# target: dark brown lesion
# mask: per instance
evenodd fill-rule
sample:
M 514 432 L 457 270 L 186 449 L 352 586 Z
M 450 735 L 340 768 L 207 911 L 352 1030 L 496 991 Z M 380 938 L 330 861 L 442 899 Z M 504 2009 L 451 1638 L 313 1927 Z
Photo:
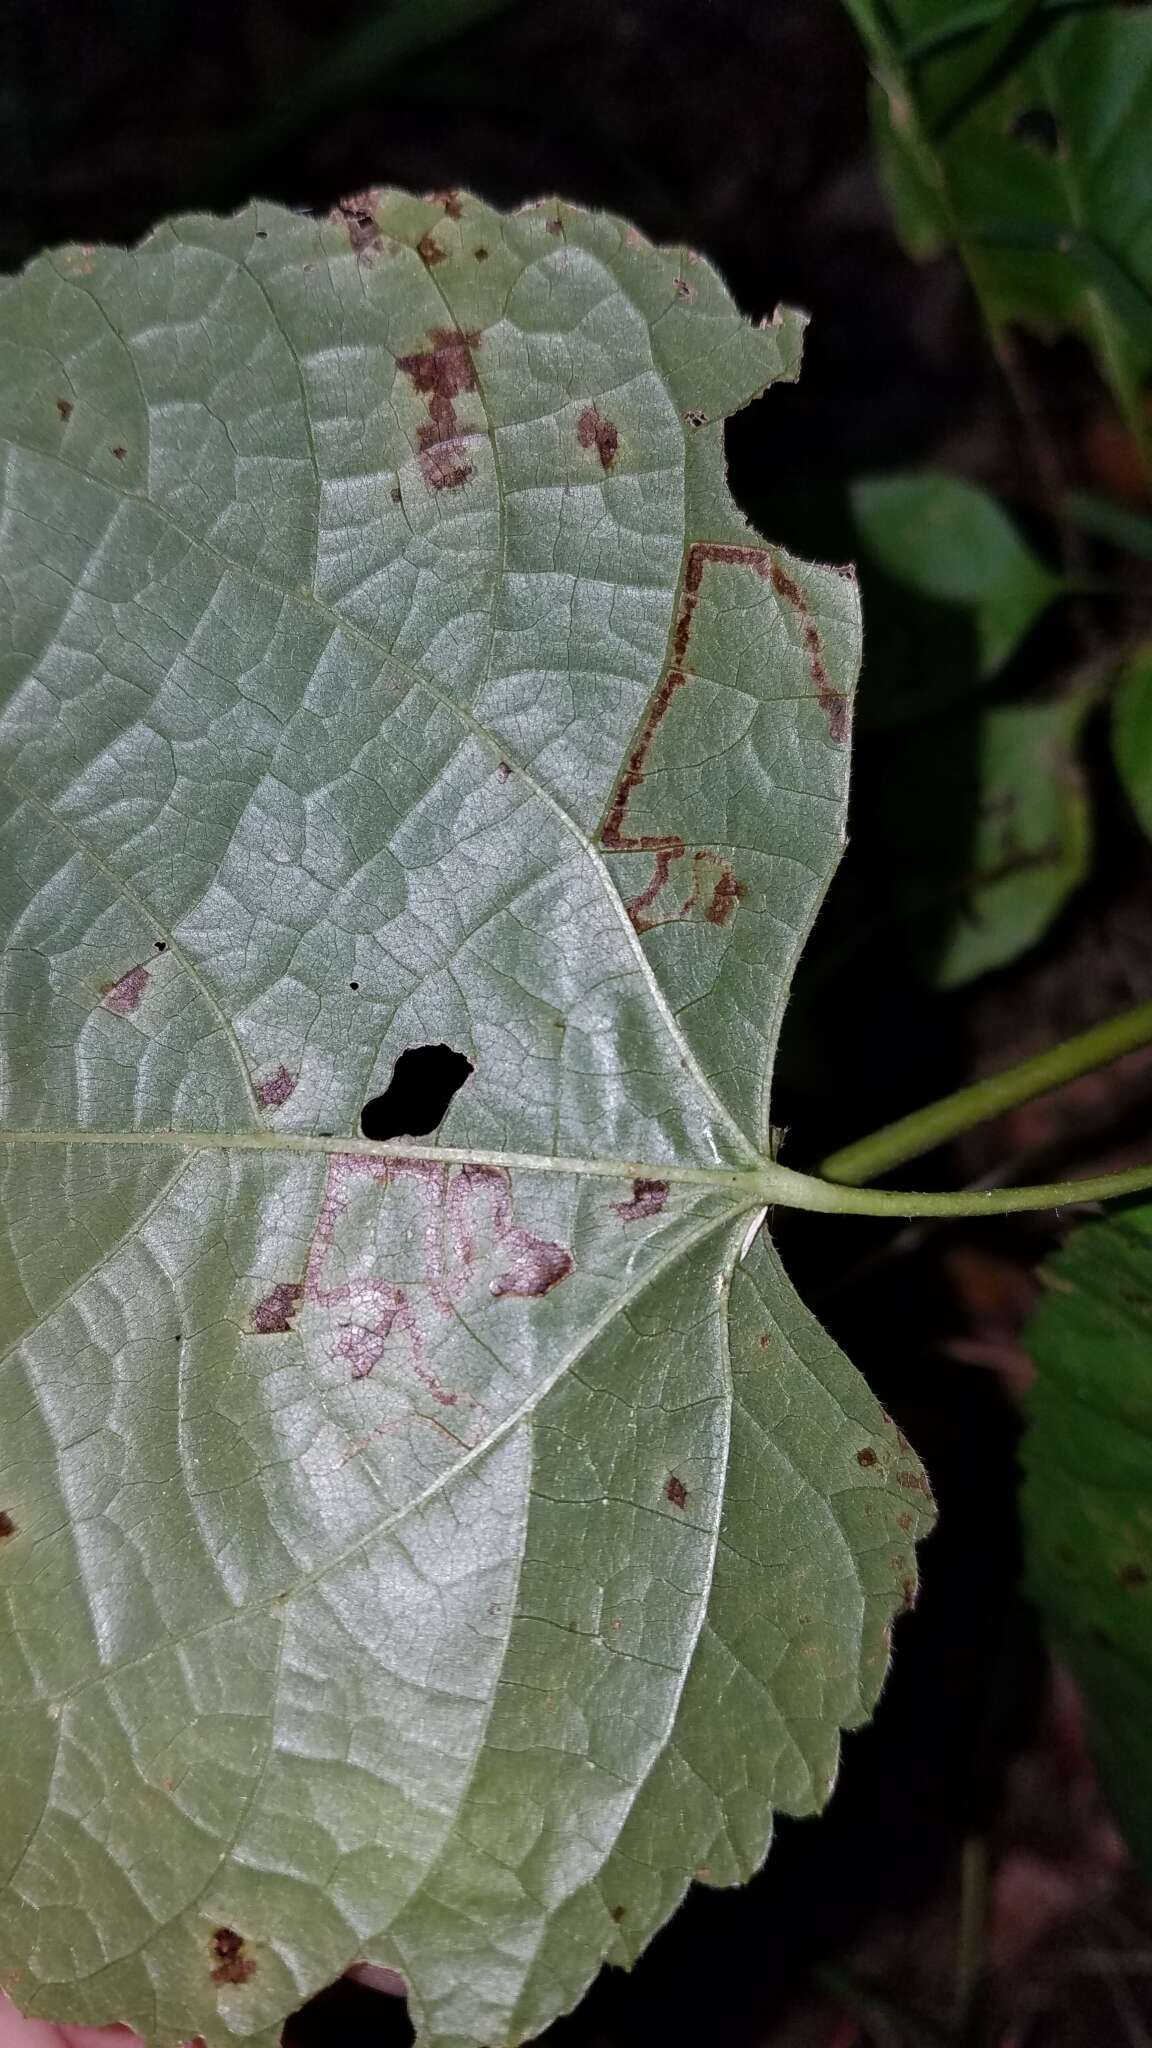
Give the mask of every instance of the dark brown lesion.
M 664 1497 L 673 1506 L 682 1511 L 686 1508 L 689 1495 L 688 1489 L 683 1480 L 677 1475 L 669 1472 L 664 1489 Z
M 6 1510 L 0 1510 L 0 1541 L 4 1541 L 12 1538 L 18 1534 L 18 1526 L 13 1516 Z
M 612 1204 L 613 1209 L 622 1222 L 641 1220 L 662 1213 L 668 1203 L 669 1185 L 667 1181 L 656 1179 L 635 1178 L 632 1184 L 632 1194 L 630 1199 Z
M 219 1985 L 238 1985 L 247 1981 L 256 1974 L 256 1961 L 246 1951 L 246 1944 L 243 1937 L 230 1928 L 220 1927 L 215 1930 L 211 1938 L 210 1949 L 211 1964 L 209 1973 L 212 1982 Z
M 259 1335 L 288 1333 L 293 1327 L 293 1319 L 304 1292 L 304 1283 L 285 1282 L 276 1284 L 254 1308 L 252 1314 L 252 1330 Z
M 483 340 L 479 331 L 437 327 L 429 331 L 429 347 L 397 358 L 397 366 L 426 404 L 429 418 L 418 430 L 418 450 L 421 472 L 428 490 L 457 489 L 470 480 L 475 470 L 469 459 L 456 407 L 458 397 L 478 390 L 474 354 Z
M 595 448 L 602 468 L 609 472 L 614 465 L 619 449 L 619 432 L 615 423 L 601 413 L 594 404 L 589 404 L 582 410 L 577 423 L 577 441 L 583 449 Z

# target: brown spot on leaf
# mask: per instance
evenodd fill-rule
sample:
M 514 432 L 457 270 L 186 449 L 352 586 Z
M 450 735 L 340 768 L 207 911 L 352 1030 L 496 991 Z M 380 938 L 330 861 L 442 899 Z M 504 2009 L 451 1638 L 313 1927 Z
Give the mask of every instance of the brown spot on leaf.
M 914 1524 L 914 1517 L 907 1511 L 902 1511 L 897 1517 L 897 1524 L 903 1532 L 908 1533 L 912 1531 Z
M 14 1537 L 18 1532 L 18 1526 L 10 1513 L 5 1510 L 0 1510 L 0 1540 L 5 1540 Z
M 1118 1584 L 1125 1589 L 1136 1590 L 1146 1587 L 1152 1580 L 1152 1575 L 1144 1564 L 1136 1561 L 1123 1563 L 1116 1571 L 1116 1579 Z
M 282 1062 L 272 1074 L 257 1084 L 255 1091 L 260 1106 L 264 1108 L 280 1106 L 289 1099 L 295 1090 L 298 1078 Z
M 615 423 L 603 416 L 594 404 L 588 404 L 581 413 L 577 425 L 577 439 L 580 446 L 586 449 L 595 446 L 601 466 L 606 472 L 611 469 L 617 457 L 619 446 L 619 434 Z
M 431 201 L 441 205 L 446 216 L 454 220 L 459 220 L 464 212 L 462 196 L 458 190 L 434 191 L 430 196 Z
M 74 409 L 74 403 L 64 398 L 57 398 L 55 402 L 57 411 L 62 422 L 67 422 L 71 416 Z
M 121 461 L 124 460 L 127 454 L 127 448 L 122 444 L 118 444 L 112 447 L 111 452 L 114 458 Z
M 673 288 L 678 298 L 685 301 L 693 301 L 697 295 L 697 288 L 686 279 L 679 275 L 673 278 Z
M 849 725 L 849 708 L 847 696 L 831 682 L 825 662 L 821 637 L 804 592 L 778 561 L 772 560 L 772 584 L 777 593 L 797 613 L 809 661 L 809 667 L 818 703 L 825 716 L 830 739 L 837 744 L 843 744 L 848 737 Z
M 211 1982 L 222 1985 L 238 1985 L 247 1981 L 256 1973 L 256 1961 L 245 1953 L 245 1943 L 243 1937 L 225 1926 L 214 1931 L 211 1941 L 211 1952 L 214 1962 L 210 1972 Z
M 875 1450 L 866 1446 L 859 1450 L 856 1455 L 857 1463 L 864 1468 L 871 1468 L 876 1466 L 878 1462 L 878 1456 Z
M 566 1278 L 573 1269 L 573 1260 L 564 1246 L 518 1231 L 509 1232 L 501 1248 L 511 1252 L 510 1264 L 491 1281 L 489 1290 L 496 1299 L 506 1296 L 535 1297 L 544 1295 Z
M 478 390 L 473 353 L 481 344 L 480 332 L 438 327 L 429 333 L 430 347 L 398 358 L 398 367 L 410 380 L 415 391 L 426 401 L 429 419 L 418 431 L 419 460 L 426 486 L 431 490 L 460 488 L 475 472 L 468 459 L 456 410 L 457 397 Z
M 906 1612 L 911 1610 L 915 1605 L 917 1588 L 915 1578 L 911 1576 L 905 1576 L 901 1583 L 902 1603 L 902 1611 Z
M 659 1214 L 666 1208 L 669 1192 L 669 1184 L 664 1180 L 637 1178 L 632 1181 L 632 1199 L 612 1204 L 613 1209 L 623 1222 L 639 1220 Z
M 708 423 L 708 415 L 700 409 L 690 409 L 684 415 L 686 422 L 694 428 L 698 428 Z
M 333 218 L 345 227 L 350 245 L 360 264 L 365 267 L 370 266 L 383 246 L 383 238 L 374 213 L 378 195 L 370 190 L 339 200 Z
M 137 964 L 126 972 L 117 982 L 103 987 L 101 991 L 102 1007 L 120 1016 L 128 1016 L 135 1013 L 151 980 L 150 971 L 141 964 Z
M 402 502 L 402 490 L 399 484 L 393 486 L 390 494 L 392 502 L 398 504 Z
M 488 260 L 489 252 L 487 248 L 481 245 L 476 247 L 474 251 L 474 259 L 478 262 L 483 262 Z
M 896 1483 L 907 1490 L 914 1490 L 922 1493 L 930 1499 L 930 1490 L 922 1474 L 909 1471 L 895 1474 Z
M 431 268 L 446 260 L 446 253 L 429 229 L 420 239 L 416 246 L 416 251 L 425 266 Z
M 554 236 L 560 236 L 563 232 L 564 225 L 563 220 L 560 216 L 552 216 L 547 219 L 546 224 L 547 231 Z
M 670 1504 L 681 1510 L 685 1509 L 688 1499 L 688 1490 L 683 1480 L 674 1473 L 670 1473 L 667 1478 L 664 1489 L 664 1496 Z
M 761 1334 L 759 1338 L 759 1345 L 761 1349 L 766 1350 L 771 1347 L 772 1339 L 771 1334 L 766 1332 Z
M 618 1904 L 611 1909 L 611 1918 L 618 1924 L 623 1920 L 627 1912 L 627 1907 L 622 1904 Z
M 498 763 L 496 772 L 499 782 L 505 782 L 511 777 L 512 771 L 511 766 L 507 761 L 502 759 Z
M 286 1334 L 292 1329 L 294 1314 L 304 1294 L 303 1283 L 279 1283 L 255 1306 L 252 1316 L 252 1329 L 259 1334 Z

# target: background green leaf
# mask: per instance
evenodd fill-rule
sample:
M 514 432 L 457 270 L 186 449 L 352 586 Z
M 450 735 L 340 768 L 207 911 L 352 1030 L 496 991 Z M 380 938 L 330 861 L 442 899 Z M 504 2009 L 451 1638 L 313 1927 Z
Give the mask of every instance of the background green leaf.
M 899 226 L 912 252 L 924 258 L 954 243 L 965 256 L 986 313 L 993 322 L 1022 321 L 1048 334 L 1074 328 L 1089 340 L 1130 424 L 1145 434 L 1139 390 L 1152 365 L 1152 171 L 1146 139 L 1152 126 L 1152 16 L 1146 8 L 1033 6 L 978 13 L 951 0 L 903 10 L 850 9 L 878 59 L 880 78 L 873 109 L 880 170 Z
M 1117 684 L 1113 700 L 1113 749 L 1118 773 L 1137 816 L 1147 832 L 1152 836 L 1152 649 L 1144 649 L 1126 664 Z
M 505 218 L 455 192 L 430 202 L 366 193 L 323 226 L 270 209 L 169 223 L 133 254 L 75 246 L 43 259 L 0 293 L 3 639 L 4 1355 L 0 1371 L 0 1962 L 28 2009 L 74 2020 L 132 2020 L 157 2048 L 188 2036 L 273 2042 L 284 2012 L 359 1956 L 403 1973 L 422 2040 L 443 2044 L 526 2038 L 578 1997 L 603 1956 L 630 1960 L 697 1877 L 732 1884 L 765 1855 L 775 1808 L 806 1813 L 828 1797 L 842 1727 L 864 1718 L 884 1677 L 890 1616 L 911 1597 L 927 1486 L 903 1440 L 798 1301 L 756 1223 L 772 1053 L 790 977 L 842 844 L 859 613 L 853 580 L 766 547 L 738 516 L 723 479 L 722 416 L 798 366 L 799 322 L 747 326 L 706 264 L 554 201 Z M 473 1068 L 438 1130 L 383 1150 L 356 1139 L 359 1116 L 410 1047 L 447 1044 Z
M 914 951 L 929 977 L 941 987 L 955 987 L 1012 959 L 1042 936 L 1089 870 L 1092 829 L 1087 793 L 1076 759 L 1078 736 L 1093 695 L 1083 691 L 1049 704 L 998 704 L 944 718 L 895 738 L 882 771 L 888 800 L 880 814 L 886 821 L 896 899 L 906 918 Z
M 975 635 L 975 675 L 982 680 L 993 676 L 1013 655 L 1029 630 L 1065 586 L 1022 541 L 1013 523 L 990 494 L 959 478 L 942 474 L 906 473 L 858 479 L 848 488 L 853 519 L 862 547 L 888 578 L 919 597 L 969 613 Z M 930 671 L 939 654 L 933 641 L 927 640 L 920 650 L 922 671 Z M 922 694 L 932 698 L 931 680 L 925 675 Z
M 1023 1501 L 1030 1582 L 1053 1638 L 1084 1689 L 1093 1744 L 1117 1817 L 1143 1867 L 1152 1871 L 1152 1728 L 1146 1708 L 1152 1676 L 1152 1237 L 1152 1207 L 1142 1205 L 1112 1214 L 1077 1231 L 1052 1265 L 1050 1292 L 1033 1318 L 1029 1337 L 1038 1368 L 1024 1453 L 1026 1473 Z

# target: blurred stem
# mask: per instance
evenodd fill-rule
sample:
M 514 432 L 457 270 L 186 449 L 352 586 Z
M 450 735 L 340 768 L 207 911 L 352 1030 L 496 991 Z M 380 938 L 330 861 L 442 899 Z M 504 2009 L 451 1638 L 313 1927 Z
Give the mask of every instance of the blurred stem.
M 962 1845 L 959 1923 L 957 1941 L 955 1997 L 956 2028 L 961 2041 L 975 2040 L 978 2025 L 986 1962 L 986 1950 L 990 1897 L 990 1875 L 988 1846 L 984 1835 L 975 1834 L 967 1837 Z
M 1152 1004 L 1138 1006 L 992 1076 L 985 1078 L 902 1118 L 829 1155 L 819 1166 L 820 1177 L 846 1186 L 862 1186 L 973 1127 L 1099 1067 L 1152 1040 Z

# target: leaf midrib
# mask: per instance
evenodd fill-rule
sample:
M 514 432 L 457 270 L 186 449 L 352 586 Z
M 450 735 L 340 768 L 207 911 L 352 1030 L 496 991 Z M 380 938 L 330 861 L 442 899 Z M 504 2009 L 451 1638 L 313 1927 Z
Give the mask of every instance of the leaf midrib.
M 53 1129 L 0 1127 L 0 1144 L 61 1146 L 148 1147 L 196 1152 L 239 1151 L 280 1154 L 347 1155 L 396 1161 L 415 1160 L 435 1163 L 490 1166 L 512 1173 L 523 1171 L 618 1179 L 644 1179 L 730 1190 L 740 1198 L 737 1208 L 754 1207 L 764 1200 L 762 1173 L 767 1161 L 747 1169 L 725 1165 L 691 1166 L 668 1162 L 524 1152 L 474 1146 L 424 1145 L 335 1135 L 330 1137 L 263 1130 L 226 1131 Z

